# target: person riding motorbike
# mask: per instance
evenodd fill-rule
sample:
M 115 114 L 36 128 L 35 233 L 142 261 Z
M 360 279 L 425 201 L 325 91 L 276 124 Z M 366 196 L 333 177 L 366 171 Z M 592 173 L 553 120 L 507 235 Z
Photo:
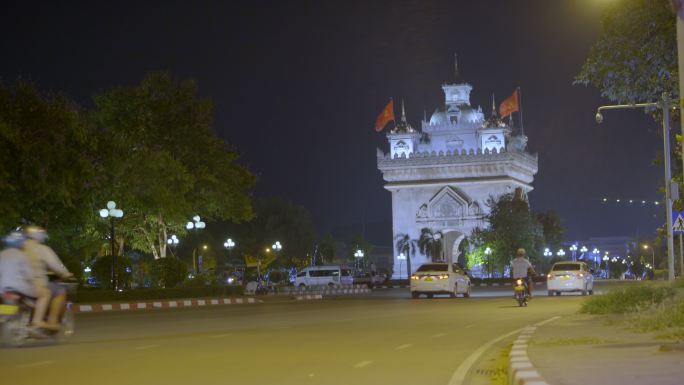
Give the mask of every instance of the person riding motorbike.
M 533 286 L 532 276 L 537 275 L 533 267 L 527 258 L 526 251 L 524 248 L 519 248 L 516 253 L 516 258 L 512 262 L 512 276 L 514 283 L 518 279 L 524 279 L 527 284 L 527 288 L 529 297 L 532 298 Z
M 36 226 L 30 226 L 25 229 L 24 233 L 27 239 L 23 248 L 32 269 L 34 290 L 37 298 L 31 325 L 36 327 L 54 330 L 59 328 L 58 319 L 66 300 L 66 290 L 56 282 L 50 282 L 47 275 L 48 269 L 64 279 L 74 277 L 65 267 L 54 251 L 44 243 L 47 238 L 47 233 L 43 228 Z M 44 320 L 46 312 L 48 313 L 47 324 Z
M 26 239 L 20 232 L 12 232 L 4 237 L 3 241 L 6 247 L 0 253 L 0 292 L 13 291 L 28 297 L 35 297 L 32 271 L 27 258 L 21 249 Z

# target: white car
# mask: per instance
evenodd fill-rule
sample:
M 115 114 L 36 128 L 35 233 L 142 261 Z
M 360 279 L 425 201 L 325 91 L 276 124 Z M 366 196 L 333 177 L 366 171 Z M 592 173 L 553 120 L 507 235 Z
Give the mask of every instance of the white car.
M 564 261 L 555 263 L 547 276 L 547 288 L 549 296 L 555 295 L 559 295 L 563 292 L 581 292 L 582 295 L 593 294 L 593 290 L 594 278 L 590 269 L 585 262 Z
M 470 277 L 456 264 L 442 263 L 430 263 L 421 265 L 411 277 L 410 282 L 410 287 L 412 298 L 418 298 L 421 294 L 425 294 L 428 298 L 432 298 L 436 294 L 448 294 L 452 298 L 460 294 L 466 297 L 470 297 L 471 289 Z

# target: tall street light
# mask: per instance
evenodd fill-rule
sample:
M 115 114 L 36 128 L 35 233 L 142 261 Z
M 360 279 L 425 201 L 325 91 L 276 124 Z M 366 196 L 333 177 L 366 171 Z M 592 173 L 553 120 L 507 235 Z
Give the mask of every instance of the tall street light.
M 644 244 L 643 246 L 642 244 L 642 248 L 646 250 L 650 249 L 652 253 L 652 264 L 655 268 L 654 253 L 654 248 L 650 247 L 649 246 L 648 244 Z
M 177 246 L 179 244 L 179 240 L 175 234 L 174 234 L 169 238 L 167 240 L 167 244 L 172 247 L 171 248 L 173 256 L 176 257 L 174 252 L 173 251 Z
M 576 259 L 576 253 L 577 249 L 578 249 L 576 244 L 574 244 L 570 246 L 569 249 L 572 253 L 572 260 L 575 261 Z
M 115 291 L 118 289 L 117 284 L 116 263 L 115 240 L 115 231 L 114 218 L 122 218 L 124 214 L 122 210 L 116 208 L 116 204 L 113 200 L 106 203 L 106 208 L 99 210 L 100 217 L 105 218 L 110 217 L 110 233 L 111 253 L 112 257 L 111 266 L 111 281 L 112 287 Z
M 663 115 L 662 124 L 663 133 L 664 153 L 665 194 L 666 216 L 667 241 L 668 259 L 668 280 L 674 280 L 674 252 L 672 226 L 672 209 L 673 193 L 679 193 L 676 184 L 672 183 L 670 153 L 670 109 L 678 105 L 670 100 L 669 94 L 664 92 L 661 97 L 661 100 L 657 102 L 620 105 L 610 105 L 598 107 L 595 119 L 599 124 L 604 120 L 601 111 L 612 109 L 656 108 L 661 110 Z
M 610 259 L 608 255 L 609 253 L 607 250 L 602 258 L 605 264 L 606 275 L 606 279 L 609 279 L 610 277 L 609 259 Z
M 403 261 L 406 260 L 406 255 L 402 252 L 397 256 L 397 260 L 401 261 L 400 262 L 399 279 L 401 279 L 401 273 Z M 408 278 L 408 271 L 407 273 L 407 280 Z
M 200 229 L 204 229 L 206 226 L 205 222 L 201 221 L 200 215 L 195 215 L 192 219 L 192 221 L 188 221 L 186 225 L 186 230 Z M 197 246 L 194 247 L 192 256 L 193 262 L 193 266 L 194 274 L 197 275 L 198 271 L 198 264 L 196 260 L 198 251 L 197 250 Z
M 566 253 L 565 252 L 562 248 L 555 254 L 558 256 L 562 258 L 564 257 Z
M 484 252 L 487 257 L 487 270 L 488 278 L 491 278 L 491 268 L 490 257 L 493 251 L 492 250 L 490 247 L 486 247 L 484 251 Z
M 354 254 L 355 259 L 356 263 L 356 268 L 357 272 L 359 270 L 360 262 L 361 259 L 364 258 L 365 254 L 364 253 L 361 249 L 357 249 Z
M 600 251 L 599 249 L 595 247 L 592 251 L 593 256 L 594 266 L 596 268 L 596 264 L 599 264 L 599 268 L 597 268 L 598 271 L 600 268 L 600 259 L 599 254 L 600 256 Z
M 230 238 L 229 238 L 223 243 L 224 247 L 228 250 L 229 254 L 229 259 L 231 259 L 232 261 L 232 257 L 231 252 L 232 254 L 232 250 L 236 245 L 236 243 Z
M 585 254 L 586 254 L 588 250 L 586 246 L 582 246 L 580 249 L 581 254 L 581 258 L 585 260 L 586 260 Z

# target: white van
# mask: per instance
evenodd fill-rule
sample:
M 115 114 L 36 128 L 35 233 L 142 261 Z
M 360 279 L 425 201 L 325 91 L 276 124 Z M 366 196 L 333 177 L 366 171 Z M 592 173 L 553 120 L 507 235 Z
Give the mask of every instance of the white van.
M 298 287 L 313 286 L 328 286 L 349 285 L 353 283 L 353 277 L 351 268 L 342 267 L 339 265 L 329 265 L 325 266 L 317 266 L 307 267 L 298 273 L 293 284 Z

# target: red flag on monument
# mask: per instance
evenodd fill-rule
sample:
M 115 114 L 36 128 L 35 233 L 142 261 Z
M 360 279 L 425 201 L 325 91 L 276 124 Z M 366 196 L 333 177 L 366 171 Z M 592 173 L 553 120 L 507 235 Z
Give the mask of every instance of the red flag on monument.
M 393 105 L 393 100 L 390 100 L 389 102 L 383 110 L 379 115 L 376 120 L 375 127 L 376 132 L 380 132 L 386 126 L 388 122 L 395 120 Z
M 504 100 L 501 104 L 499 108 L 499 114 L 502 119 L 514 112 L 519 112 L 519 99 L 518 90 L 516 89 L 510 97 Z

